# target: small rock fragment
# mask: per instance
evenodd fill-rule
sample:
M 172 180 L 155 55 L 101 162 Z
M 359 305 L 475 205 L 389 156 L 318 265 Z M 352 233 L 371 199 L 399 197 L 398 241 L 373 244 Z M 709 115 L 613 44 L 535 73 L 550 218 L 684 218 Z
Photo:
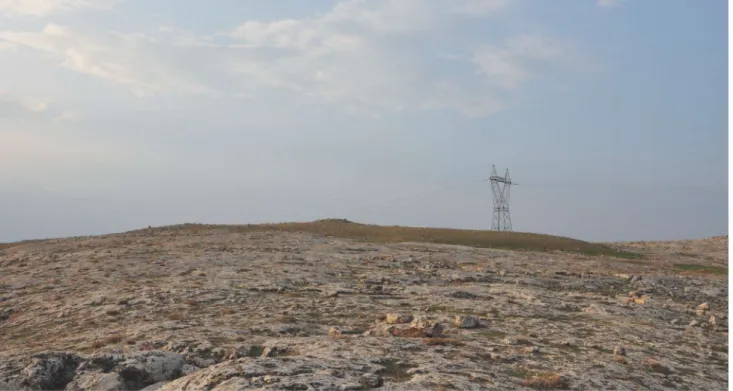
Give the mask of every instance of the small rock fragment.
M 526 348 L 525 347 L 525 352 L 534 354 L 535 353 L 539 353 L 540 351 L 540 347 L 538 346 L 530 346 Z
M 383 386 L 383 381 L 382 377 L 371 373 L 363 374 L 359 379 L 360 384 L 365 387 L 370 388 L 375 388 Z
M 599 347 L 600 346 L 596 343 L 592 341 L 586 340 L 588 341 L 584 341 L 583 345 L 584 347 L 594 349 Z
M 164 385 L 168 383 L 169 382 L 163 381 L 162 382 L 158 382 L 148 386 L 140 390 L 141 391 L 156 391 L 163 387 Z
M 400 313 L 388 313 L 386 316 L 385 322 L 388 324 L 398 324 L 409 323 L 413 320 L 413 316 L 411 315 L 404 314 Z
M 443 331 L 443 327 L 440 323 L 432 321 L 426 318 L 418 318 L 413 320 L 410 324 L 410 329 L 414 329 L 419 330 L 424 333 L 425 337 L 436 337 L 441 335 Z
M 246 388 L 251 385 L 248 380 L 242 377 L 233 377 L 226 380 L 219 384 L 214 388 L 210 391 L 237 391 L 242 390 Z
M 706 302 L 701 304 L 696 307 L 700 310 L 706 311 L 710 309 L 708 303 Z
M 508 336 L 503 339 L 503 343 L 507 345 L 516 345 L 518 344 L 518 340 L 517 339 L 513 337 Z
M 617 345 L 619 346 L 615 346 L 613 351 L 614 355 L 625 356 L 626 354 L 626 350 L 623 346 Z
M 477 317 L 472 315 L 457 315 L 453 323 L 455 327 L 462 328 L 475 328 L 479 326 L 479 321 Z
M 449 296 L 454 298 L 461 299 L 477 299 L 479 296 L 475 294 L 469 292 L 463 291 L 454 291 L 449 294 Z

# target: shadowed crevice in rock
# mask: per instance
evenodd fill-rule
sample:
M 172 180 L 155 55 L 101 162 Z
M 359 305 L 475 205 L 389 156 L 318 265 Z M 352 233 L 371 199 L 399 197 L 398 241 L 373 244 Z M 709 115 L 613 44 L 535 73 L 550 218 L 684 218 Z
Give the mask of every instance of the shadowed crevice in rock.
M 63 390 L 72 381 L 75 376 L 77 367 L 82 360 L 81 357 L 73 353 L 45 353 L 34 356 L 31 364 L 26 367 L 22 372 L 23 379 L 20 384 L 31 389 L 44 390 Z

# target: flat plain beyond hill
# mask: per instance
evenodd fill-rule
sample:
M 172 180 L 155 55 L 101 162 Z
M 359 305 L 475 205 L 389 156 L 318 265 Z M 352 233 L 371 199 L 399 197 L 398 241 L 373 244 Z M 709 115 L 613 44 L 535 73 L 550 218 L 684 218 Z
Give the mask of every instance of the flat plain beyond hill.
M 189 224 L 133 231 L 120 234 L 0 244 L 0 390 L 238 390 L 242 389 L 319 390 L 517 390 L 521 389 L 716 390 L 728 388 L 728 237 L 668 242 L 594 243 L 536 234 L 362 225 L 342 220 L 324 220 L 310 223 L 229 226 Z

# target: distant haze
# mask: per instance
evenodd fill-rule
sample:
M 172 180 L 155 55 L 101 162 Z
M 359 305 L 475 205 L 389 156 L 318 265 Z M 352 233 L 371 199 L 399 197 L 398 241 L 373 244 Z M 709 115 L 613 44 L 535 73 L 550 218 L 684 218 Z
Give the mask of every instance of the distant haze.
M 0 0 L 0 199 L 0 241 L 105 233 L 184 222 L 245 223 L 312 220 L 332 217 L 377 224 L 489 229 L 492 215 L 491 189 L 487 179 L 494 163 L 501 174 L 508 167 L 515 182 L 510 203 L 515 230 L 569 236 L 592 241 L 683 239 L 728 234 L 727 114 L 727 2 L 667 0 L 567 1 L 515 0 L 270 0 L 221 0 L 214 2 L 187 0 Z

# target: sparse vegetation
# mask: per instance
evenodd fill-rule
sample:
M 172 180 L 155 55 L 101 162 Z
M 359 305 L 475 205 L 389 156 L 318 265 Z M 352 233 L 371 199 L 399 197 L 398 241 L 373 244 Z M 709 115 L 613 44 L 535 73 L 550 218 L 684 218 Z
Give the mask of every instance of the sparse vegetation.
M 671 373 L 670 369 L 662 364 L 659 360 L 650 357 L 645 360 L 643 364 L 646 369 L 652 372 L 656 373 L 667 374 Z
M 409 368 L 410 369 L 415 367 L 406 363 L 395 360 L 384 360 L 381 364 L 384 368 L 378 372 L 391 382 L 399 383 L 408 381 L 413 377 L 408 372 Z
M 569 385 L 566 379 L 559 375 L 552 373 L 546 373 L 537 375 L 526 378 L 522 383 L 523 386 L 541 390 L 556 390 L 567 389 Z
M 97 340 L 92 343 L 92 347 L 96 349 L 99 348 L 110 345 L 117 344 L 123 341 L 124 337 L 118 334 L 114 334 Z
M 167 314 L 167 318 L 170 320 L 175 321 L 179 321 L 184 319 L 184 315 L 179 312 L 170 312 Z
M 457 339 L 451 338 L 423 338 L 421 342 L 426 345 L 435 345 L 444 346 L 448 345 L 457 346 L 462 346 L 466 344 L 462 341 Z
M 417 242 L 468 246 L 473 247 L 532 251 L 580 253 L 586 255 L 605 255 L 619 258 L 636 259 L 642 258 L 641 254 L 615 249 L 609 246 L 563 237 L 539 234 L 516 232 L 505 232 L 482 230 L 468 230 L 441 228 L 432 228 L 372 225 L 355 223 L 344 219 L 326 219 L 312 222 L 222 226 L 218 225 L 198 225 L 188 224 L 186 228 L 218 229 L 241 233 L 264 231 L 303 232 L 335 237 L 360 240 L 379 243 Z
M 264 351 L 264 347 L 259 345 L 252 345 L 249 350 L 247 354 L 248 357 L 257 357 L 261 356 Z
M 728 275 L 728 269 L 723 267 L 706 265 L 692 264 L 676 264 L 673 266 L 677 269 L 686 271 L 699 272 L 720 275 Z
M 183 225 L 101 236 L 89 239 L 61 239 L 0 250 L 0 351 L 0 359 L 23 358 L 11 372 L 0 365 L 0 378 L 27 368 L 29 355 L 52 351 L 53 363 L 73 359 L 68 368 L 92 362 L 76 375 L 104 376 L 130 368 L 130 360 L 156 356 L 174 363 L 184 362 L 199 368 L 168 389 L 181 389 L 187 380 L 215 387 L 222 374 L 277 371 L 278 376 L 261 376 L 265 388 L 304 388 L 308 384 L 348 384 L 360 389 L 390 388 L 408 384 L 410 389 L 464 389 L 490 387 L 509 390 L 578 388 L 601 382 L 610 389 L 657 386 L 684 389 L 707 383 L 709 389 L 724 389 L 727 382 L 727 281 L 719 275 L 674 267 L 686 263 L 727 267 L 727 242 L 701 240 L 639 244 L 607 243 L 610 248 L 647 254 L 640 260 L 555 252 L 500 251 L 454 246 L 429 246 L 411 239 L 448 242 L 463 234 L 487 241 L 477 245 L 490 247 L 501 233 L 374 226 L 323 220 L 285 233 L 259 227 Z M 538 240 L 568 241 L 540 235 L 516 234 L 529 240 L 521 249 L 534 247 Z M 119 352 L 122 360 L 99 359 L 102 354 Z M 699 255 L 682 259 L 680 250 Z M 627 305 L 624 298 L 643 303 Z M 696 354 L 707 354 L 704 360 L 695 359 Z M 330 234 L 366 240 L 342 239 Z M 79 352 L 78 359 L 64 352 Z M 387 244 L 404 240 L 412 243 Z

